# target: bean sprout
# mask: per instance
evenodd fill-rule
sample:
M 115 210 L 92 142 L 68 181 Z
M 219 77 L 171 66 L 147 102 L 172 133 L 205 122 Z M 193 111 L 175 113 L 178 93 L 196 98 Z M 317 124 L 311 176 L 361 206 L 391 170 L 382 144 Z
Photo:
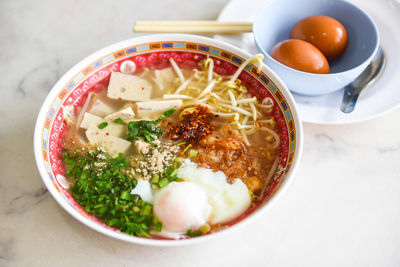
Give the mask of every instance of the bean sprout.
M 245 67 L 255 61 L 256 62 L 259 64 L 257 71 L 259 73 L 261 70 L 262 66 L 262 62 L 264 58 L 265 57 L 261 54 L 257 54 L 249 58 L 244 62 L 242 63 L 238 69 L 231 78 L 229 82 L 232 83 L 234 83 L 237 79 L 242 71 L 243 71 Z
M 208 83 L 210 83 L 212 81 L 213 75 L 214 62 L 212 58 L 207 58 L 204 64 L 206 69 L 207 67 L 208 69 Z
M 257 102 L 257 98 L 255 97 L 251 97 L 253 98 L 248 98 L 236 100 L 237 105 L 238 104 L 251 103 L 255 103 Z
M 186 89 L 187 85 L 188 86 L 192 79 L 192 77 L 191 77 L 180 85 L 175 92 L 175 94 L 179 94 L 181 92 Z
M 260 130 L 268 132 L 275 140 L 274 144 L 271 148 L 275 149 L 276 148 L 280 145 L 280 138 L 278 134 L 274 131 L 269 128 L 265 127 L 261 127 Z
M 173 68 L 178 76 L 182 84 L 185 80 L 183 74 L 181 70 L 175 61 L 171 58 L 169 58 L 170 63 Z
M 193 97 L 185 95 L 177 94 L 164 94 L 163 97 L 163 99 L 193 99 Z
M 230 105 L 221 103 L 218 105 L 235 111 L 236 111 L 244 115 L 251 116 L 253 115 L 249 112 L 239 107 L 237 107 Z
M 257 119 L 257 111 L 255 106 L 254 103 L 250 103 L 250 107 L 252 111 L 253 115 L 253 120 L 256 121 Z
M 233 93 L 232 94 L 232 90 L 228 90 L 228 94 L 231 100 L 232 107 L 233 106 L 237 106 L 236 98 L 235 97 Z
M 212 91 L 215 85 L 216 80 L 212 80 L 207 86 L 200 94 L 197 98 L 198 99 L 202 98 L 204 96 Z

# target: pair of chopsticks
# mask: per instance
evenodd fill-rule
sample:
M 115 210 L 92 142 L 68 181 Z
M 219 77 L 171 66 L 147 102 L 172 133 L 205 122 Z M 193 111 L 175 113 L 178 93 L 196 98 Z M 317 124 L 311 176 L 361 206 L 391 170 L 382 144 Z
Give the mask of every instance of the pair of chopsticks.
M 252 23 L 246 22 L 229 22 L 207 21 L 138 21 L 135 23 L 134 30 L 136 32 L 147 32 L 170 33 L 192 33 L 215 34 L 236 34 L 246 32 L 252 32 Z

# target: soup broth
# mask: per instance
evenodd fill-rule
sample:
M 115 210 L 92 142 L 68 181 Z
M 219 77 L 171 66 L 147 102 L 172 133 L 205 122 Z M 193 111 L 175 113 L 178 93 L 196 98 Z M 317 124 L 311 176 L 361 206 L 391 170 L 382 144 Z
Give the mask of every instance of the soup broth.
M 232 75 L 217 74 L 214 59 L 206 58 L 197 66 L 189 68 L 181 66 L 172 59 L 162 68 L 142 68 L 130 60 L 123 61 L 120 72 L 112 72 L 107 85 L 101 90 L 90 92 L 76 114 L 67 118 L 68 126 L 63 138 L 64 160 L 67 176 L 71 186 L 70 193 L 86 212 L 95 216 L 108 225 L 134 236 L 168 238 L 186 238 L 198 236 L 222 229 L 251 209 L 266 193 L 271 183 L 280 159 L 280 140 L 278 125 L 274 118 L 274 102 L 271 98 L 258 99 L 250 94 L 246 87 L 238 78 L 246 65 L 253 61 L 260 61 L 261 57 L 257 55 L 246 62 Z

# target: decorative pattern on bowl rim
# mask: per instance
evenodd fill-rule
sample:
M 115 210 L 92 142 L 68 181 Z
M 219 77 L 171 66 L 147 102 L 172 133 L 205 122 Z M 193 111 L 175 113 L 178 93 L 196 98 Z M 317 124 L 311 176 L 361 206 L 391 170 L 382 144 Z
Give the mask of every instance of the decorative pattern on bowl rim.
M 152 55 L 168 60 L 169 57 L 180 56 L 186 55 L 186 63 L 190 65 L 190 60 L 198 61 L 208 56 L 221 60 L 222 64 L 220 72 L 227 71 L 231 75 L 245 59 L 239 57 L 225 50 L 205 44 L 177 41 L 162 41 L 141 44 L 127 47 L 106 55 L 100 59 L 88 65 L 75 75 L 64 86 L 55 98 L 46 114 L 46 118 L 42 130 L 42 156 L 45 167 L 52 184 L 59 194 L 71 204 L 79 213 L 109 229 L 117 230 L 106 225 L 93 216 L 85 212 L 82 207 L 78 205 L 68 191 L 68 187 L 65 181 L 62 161 L 59 156 L 62 151 L 60 145 L 61 136 L 66 127 L 64 120 L 65 115 L 80 105 L 88 91 L 99 90 L 105 86 L 111 72 L 119 70 L 119 65 L 125 59 L 133 59 L 139 67 L 147 62 Z M 281 136 L 283 145 L 281 145 L 281 167 L 282 171 L 275 177 L 270 189 L 261 203 L 265 203 L 276 191 L 282 183 L 290 169 L 294 158 L 296 146 L 296 131 L 294 124 L 292 112 L 282 94 L 273 81 L 264 73 L 257 73 L 257 67 L 250 64 L 240 76 L 241 80 L 248 83 L 251 88 L 249 91 L 260 99 L 269 96 L 279 105 L 279 110 L 275 104 L 274 116 L 281 127 L 287 130 Z M 246 217 L 255 210 L 257 206 L 229 224 L 234 224 Z M 216 64 L 216 72 L 218 72 L 218 64 Z M 155 62 L 148 62 L 151 66 Z

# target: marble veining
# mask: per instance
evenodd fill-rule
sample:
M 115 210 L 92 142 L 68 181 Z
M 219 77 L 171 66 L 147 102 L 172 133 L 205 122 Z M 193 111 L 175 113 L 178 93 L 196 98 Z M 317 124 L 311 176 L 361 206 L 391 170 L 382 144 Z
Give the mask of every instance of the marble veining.
M 376 149 L 378 152 L 383 154 L 388 153 L 395 153 L 399 151 L 400 149 L 400 144 L 398 144 L 390 146 L 376 147 Z
M 396 110 L 381 117 L 361 123 L 335 126 L 304 124 L 304 152 L 296 175 L 287 189 L 268 210 L 269 211 L 241 229 L 214 241 L 187 247 L 169 248 L 144 247 L 112 239 L 89 228 L 75 219 L 59 206 L 46 189 L 39 175 L 33 156 L 33 134 L 36 118 L 42 103 L 51 88 L 63 74 L 80 60 L 104 46 L 136 36 L 131 30 L 135 20 L 182 20 L 186 19 L 203 20 L 215 19 L 228 0 L 181 1 L 175 0 L 157 0 L 143 1 L 135 0 L 101 1 L 1 0 L 0 5 L 0 98 L 0 266 L 210 266 L 390 266 L 400 266 L 400 152 L 400 110 Z M 398 5 L 397 1 L 391 0 L 391 5 Z
M 56 58 L 53 64 L 43 64 L 33 68 L 25 73 L 23 75 L 20 79 L 16 88 L 15 93 L 20 97 L 26 97 L 27 93 L 35 94 L 38 89 L 48 92 L 54 84 L 60 77 L 59 68 L 60 63 L 58 58 Z
M 8 203 L 8 207 L 5 212 L 6 215 L 25 212 L 26 211 L 37 205 L 48 197 L 48 190 L 44 186 L 33 192 L 25 192 L 20 194 L 16 196 Z
M 316 162 L 325 161 L 335 159 L 339 157 L 349 157 L 349 147 L 352 145 L 347 142 L 340 136 L 334 136 L 327 132 L 318 132 L 311 138 L 306 139 L 305 150 L 312 152 L 315 157 Z
M 7 229 L 2 229 L 4 228 L 0 227 L 0 232 L 1 236 L 0 241 L 0 266 L 14 260 L 15 258 L 15 251 L 13 250 L 14 246 L 14 240 L 11 234 Z

